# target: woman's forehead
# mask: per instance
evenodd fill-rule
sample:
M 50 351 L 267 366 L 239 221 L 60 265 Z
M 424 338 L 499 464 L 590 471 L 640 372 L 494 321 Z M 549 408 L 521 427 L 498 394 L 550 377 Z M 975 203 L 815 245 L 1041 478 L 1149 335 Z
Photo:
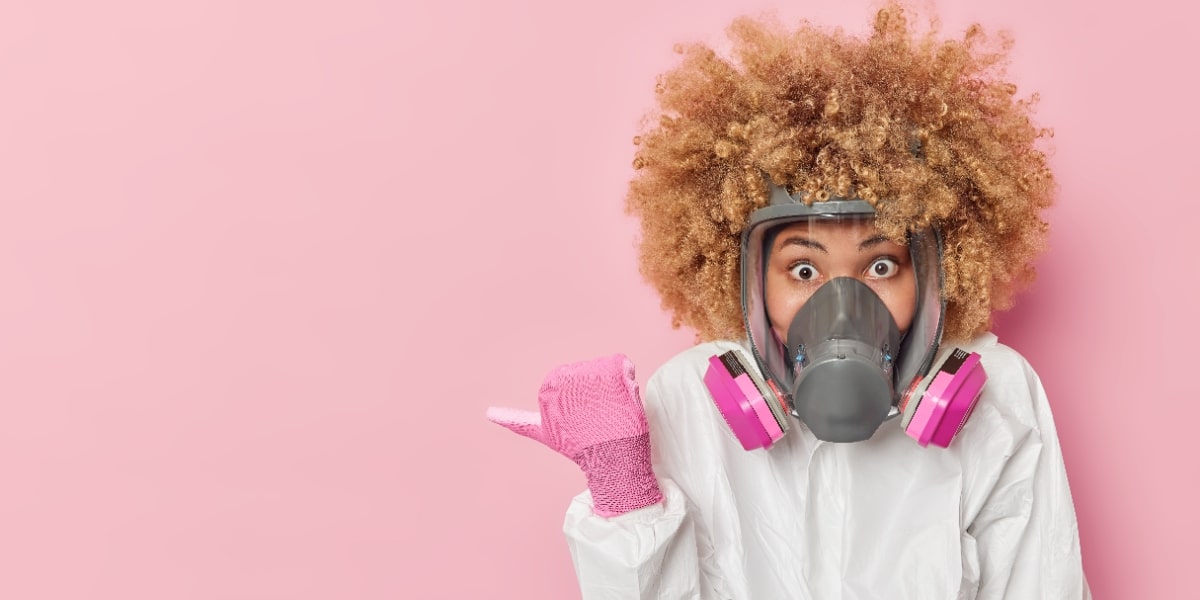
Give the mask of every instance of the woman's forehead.
M 789 239 L 800 237 L 828 245 L 858 245 L 865 241 L 882 237 L 876 226 L 874 217 L 864 217 L 844 218 L 830 218 L 810 219 L 782 225 L 774 236 L 774 248 L 777 249 L 788 243 Z M 883 243 L 894 243 L 884 238 Z

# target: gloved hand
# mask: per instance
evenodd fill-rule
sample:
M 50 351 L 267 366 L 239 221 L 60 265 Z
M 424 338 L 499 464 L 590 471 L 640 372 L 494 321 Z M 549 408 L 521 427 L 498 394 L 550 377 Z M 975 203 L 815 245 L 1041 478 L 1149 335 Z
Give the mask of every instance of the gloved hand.
M 660 502 L 662 495 L 652 469 L 648 427 L 639 394 L 633 364 L 626 356 L 618 354 L 609 357 L 560 366 L 546 377 L 539 392 L 540 413 L 508 408 L 490 407 L 487 412 L 488 419 L 517 433 L 538 441 L 566 456 L 578 464 L 585 473 L 593 499 L 594 513 L 608 518 Z

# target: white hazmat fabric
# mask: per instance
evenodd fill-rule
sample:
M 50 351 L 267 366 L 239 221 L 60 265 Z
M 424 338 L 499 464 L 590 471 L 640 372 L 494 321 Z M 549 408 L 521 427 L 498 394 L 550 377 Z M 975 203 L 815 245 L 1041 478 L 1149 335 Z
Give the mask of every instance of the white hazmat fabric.
M 673 358 L 652 376 L 643 395 L 653 451 L 653 466 L 665 497 L 663 502 L 610 519 L 594 515 L 588 491 L 577 496 L 568 508 L 564 527 L 584 599 L 875 599 L 1090 599 L 1082 568 L 1076 519 L 1052 414 L 1039 378 L 1022 356 L 989 333 L 959 347 L 980 353 L 989 379 L 969 421 L 949 448 L 921 447 L 900 429 L 898 419 L 889 420 L 867 441 L 844 444 L 821 442 L 799 423 L 770 450 L 744 451 L 714 406 L 702 379 L 710 356 L 737 348 L 749 359 L 748 346 L 727 341 L 700 344 Z

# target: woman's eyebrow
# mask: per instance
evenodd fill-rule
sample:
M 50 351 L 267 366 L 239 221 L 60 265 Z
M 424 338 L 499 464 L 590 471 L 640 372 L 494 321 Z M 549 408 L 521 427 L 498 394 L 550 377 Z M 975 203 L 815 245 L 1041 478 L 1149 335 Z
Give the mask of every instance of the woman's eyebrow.
M 809 248 L 828 254 L 828 250 L 821 244 L 810 239 L 798 236 L 790 236 L 782 241 L 779 247 L 780 250 L 790 245 L 796 245 Z
M 863 241 L 859 244 L 858 249 L 861 252 L 880 244 L 891 241 L 887 237 L 881 234 L 877 234 Z

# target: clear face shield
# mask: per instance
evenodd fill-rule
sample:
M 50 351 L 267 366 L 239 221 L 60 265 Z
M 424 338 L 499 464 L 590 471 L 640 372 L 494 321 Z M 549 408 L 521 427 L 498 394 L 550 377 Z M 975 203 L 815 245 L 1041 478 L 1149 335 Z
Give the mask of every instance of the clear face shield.
M 755 359 L 768 380 L 763 397 L 779 411 L 786 410 L 806 424 L 820 440 L 843 442 L 867 440 L 884 420 L 899 414 L 900 398 L 930 370 L 940 342 L 944 310 L 940 239 L 934 230 L 911 232 L 901 244 L 883 237 L 874 227 L 875 209 L 863 200 L 833 199 L 808 206 L 781 187 L 772 186 L 771 206 L 753 212 L 742 241 L 742 305 Z

